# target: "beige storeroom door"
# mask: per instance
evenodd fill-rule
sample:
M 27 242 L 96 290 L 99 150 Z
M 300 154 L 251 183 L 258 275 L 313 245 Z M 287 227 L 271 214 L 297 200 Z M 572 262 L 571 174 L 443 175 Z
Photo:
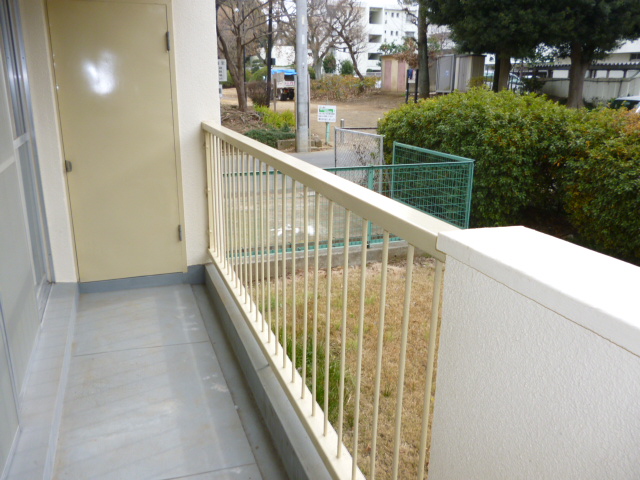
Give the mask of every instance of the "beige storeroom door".
M 75 0 L 48 0 L 48 8 L 51 40 L 64 152 L 68 164 L 67 177 L 80 282 L 84 282 L 186 271 L 186 253 L 181 241 L 179 183 L 174 123 L 171 65 L 167 39 L 168 23 L 167 6 L 162 4 Z

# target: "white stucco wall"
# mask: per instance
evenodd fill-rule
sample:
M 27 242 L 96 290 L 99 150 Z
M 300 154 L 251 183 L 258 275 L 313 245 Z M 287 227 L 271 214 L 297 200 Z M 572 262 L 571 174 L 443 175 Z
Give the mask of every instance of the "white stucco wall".
M 440 237 L 438 248 L 447 253 L 446 274 L 429 479 L 569 479 L 636 478 L 640 469 L 640 317 L 640 268 L 521 227 L 448 232 Z
M 185 232 L 188 266 L 207 262 L 206 209 L 205 184 L 204 141 L 200 126 L 203 120 L 220 122 L 218 89 L 215 3 L 208 0 L 174 0 L 172 8 L 173 18 L 173 44 L 175 51 L 175 73 L 176 77 L 184 210 L 185 214 Z M 54 282 L 76 282 L 77 278 L 71 218 L 64 171 L 62 149 L 46 16 L 45 2 L 40 0 L 21 0 L 21 10 L 31 89 L 35 127 L 54 270 Z
M 607 101 L 613 98 L 640 94 L 640 77 L 630 78 L 615 78 L 612 74 L 610 79 L 603 78 L 593 79 L 585 79 L 584 89 L 583 94 L 584 100 L 589 102 L 596 101 Z M 545 81 L 542 92 L 549 95 L 566 98 L 568 95 L 569 79 L 554 78 Z
M 206 170 L 204 160 L 204 137 L 201 130 L 201 122 L 206 120 L 220 123 L 220 107 L 218 89 L 217 45 L 215 3 L 209 0 L 174 0 L 173 6 L 174 38 L 178 99 L 182 177 L 185 217 L 185 230 L 187 245 L 187 265 L 203 264 L 208 261 L 206 253 L 208 248 L 206 190 Z

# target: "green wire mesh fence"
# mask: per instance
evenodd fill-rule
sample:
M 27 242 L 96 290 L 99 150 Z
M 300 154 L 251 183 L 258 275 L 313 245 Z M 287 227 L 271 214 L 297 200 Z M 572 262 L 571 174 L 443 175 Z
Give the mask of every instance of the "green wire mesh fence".
M 474 165 L 474 160 L 433 151 L 394 142 L 392 165 L 372 165 L 360 167 L 331 168 L 327 170 L 341 177 L 413 207 L 460 228 L 468 228 L 469 224 Z
M 464 158 L 401 144 L 394 143 L 394 164 L 352 167 L 330 168 L 326 170 L 376 192 L 406 204 L 460 228 L 468 228 L 470 211 L 474 161 Z M 284 177 L 281 172 L 267 171 L 238 173 L 230 172 L 223 175 L 225 184 L 229 184 L 229 194 L 235 196 L 235 201 L 250 225 L 255 221 L 254 216 L 269 218 L 268 225 L 286 225 L 278 229 L 268 228 L 261 233 L 269 251 L 291 252 L 301 250 L 306 230 L 310 250 L 328 248 L 328 219 L 329 203 L 326 198 L 320 198 L 317 208 L 319 215 L 316 221 L 314 214 L 317 198 L 312 190 L 306 192 L 300 184 L 294 186 L 290 178 Z M 345 238 L 346 209 L 334 206 L 332 243 L 334 247 L 346 245 L 354 246 L 366 242 L 369 246 L 383 242 L 383 229 L 368 221 L 367 238 L 361 238 L 362 224 L 366 220 L 352 216 L 349 239 Z M 251 204 L 250 198 L 253 191 L 271 200 L 261 207 Z M 242 256 L 247 254 L 242 246 L 245 242 L 245 238 L 237 238 L 237 253 Z M 305 197 L 307 204 L 307 219 L 305 222 L 304 207 Z M 393 241 L 399 239 L 391 235 Z
M 392 180 L 392 188 L 391 197 L 461 228 L 468 228 L 471 208 L 471 199 L 473 183 L 474 160 L 454 155 L 447 154 L 413 146 L 394 142 L 393 149 L 393 165 L 423 165 L 419 172 L 397 172 Z

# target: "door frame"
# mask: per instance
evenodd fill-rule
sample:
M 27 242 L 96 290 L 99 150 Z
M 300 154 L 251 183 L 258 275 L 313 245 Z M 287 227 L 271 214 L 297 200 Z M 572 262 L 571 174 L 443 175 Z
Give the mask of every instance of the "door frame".
M 167 26 L 170 40 L 169 59 L 173 124 L 174 147 L 175 159 L 178 205 L 179 221 L 182 226 L 183 236 L 181 243 L 182 273 L 187 273 L 188 269 L 187 260 L 187 231 L 185 223 L 184 200 L 179 125 L 179 114 L 176 74 L 176 64 L 174 43 L 173 0 L 77 0 L 80 1 L 102 3 L 147 4 L 165 5 L 167 14 Z M 55 99 L 55 106 L 59 124 L 58 133 L 63 155 L 61 169 L 65 167 L 64 162 L 66 157 L 61 129 L 62 123 L 56 86 L 57 82 L 55 74 L 52 44 L 51 39 L 50 25 L 47 17 L 46 25 L 50 51 L 49 56 L 52 68 L 53 78 L 53 88 Z M 73 251 L 76 274 L 76 278 L 79 279 L 79 268 L 76 247 L 75 229 L 73 229 L 73 216 L 68 178 L 65 173 L 64 178 L 69 214 L 71 221 L 71 236 L 73 240 Z M 46 0 L 46 12 L 48 18 L 48 5 L 57 1 L 55 0 Z

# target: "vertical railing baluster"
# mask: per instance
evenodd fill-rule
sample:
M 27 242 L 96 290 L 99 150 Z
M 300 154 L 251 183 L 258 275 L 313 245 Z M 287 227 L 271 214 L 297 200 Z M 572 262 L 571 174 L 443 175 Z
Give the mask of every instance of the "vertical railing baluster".
M 224 172 L 221 148 L 221 140 L 216 137 L 215 142 L 216 149 L 215 149 L 217 161 L 216 160 L 217 170 L 216 180 L 217 188 L 217 193 L 216 197 L 218 200 L 216 214 L 218 219 L 216 224 L 220 227 L 217 231 L 219 248 L 219 256 L 223 262 L 223 267 L 227 262 L 226 253 L 227 249 L 226 238 L 226 216 L 224 212 L 225 193 Z
M 261 330 L 263 333 L 265 328 L 266 308 L 266 303 L 267 299 L 266 294 L 266 283 L 267 281 L 265 263 L 265 208 L 264 185 L 265 182 L 268 178 L 268 165 L 265 163 L 264 170 L 264 174 L 262 171 L 262 167 L 260 167 L 260 175 L 259 179 L 260 183 L 260 234 L 261 258 L 261 289 L 262 321 Z
M 309 190 L 306 184 L 303 188 L 303 194 L 304 198 L 303 203 L 304 252 L 303 257 L 303 266 L 304 270 L 303 285 L 303 344 L 302 367 L 301 398 L 304 399 L 306 391 L 307 367 L 308 332 L 308 316 L 309 260 L 308 256 L 309 248 L 309 214 L 308 209 L 309 205 Z
M 427 443 L 428 445 L 429 422 L 431 407 L 431 393 L 433 382 L 433 378 L 437 337 L 437 329 L 439 318 L 441 303 L 440 304 L 444 264 L 437 259 L 436 263 L 434 283 L 432 299 L 432 306 L 429 330 L 429 347 L 427 358 L 427 366 L 425 392 L 425 396 L 423 404 L 421 433 L 418 469 L 418 478 L 423 480 L 425 471 Z
M 403 395 L 404 391 L 404 381 L 407 343 L 411 301 L 411 288 L 413 269 L 414 247 L 409 245 L 407 253 L 407 261 L 405 285 L 405 292 L 401 336 L 401 347 L 399 363 L 396 404 L 393 465 L 393 480 L 397 479 L 398 475 L 401 431 Z
M 238 264 L 239 260 L 239 237 L 241 236 L 239 226 L 238 199 L 239 191 L 238 154 L 235 148 L 233 150 L 233 162 L 234 166 L 233 171 L 233 195 L 234 201 L 232 209 L 234 213 L 234 262 L 235 284 L 236 288 L 240 288 L 239 285 Z
M 258 189 L 257 185 L 258 177 L 258 160 L 253 156 L 252 174 L 253 176 L 253 186 L 252 190 L 253 208 L 252 212 L 254 232 L 252 246 L 252 264 L 254 267 L 254 286 L 255 295 L 253 303 L 255 303 L 255 322 L 259 322 L 259 312 L 260 292 L 259 269 L 259 244 L 258 209 L 257 203 Z
M 226 212 L 225 216 L 227 229 L 227 249 L 225 253 L 225 256 L 227 260 L 227 275 L 232 277 L 233 265 L 233 220 L 232 197 L 233 193 L 232 186 L 232 164 L 229 152 L 229 144 L 224 141 L 225 163 L 225 179 L 226 191 L 225 204 Z
M 251 219 L 250 199 L 249 164 L 250 164 L 249 155 L 245 155 L 244 182 L 245 187 L 243 207 L 245 214 L 245 245 L 243 255 L 245 266 L 245 303 L 248 303 L 250 314 L 253 310 L 252 291 L 252 274 L 251 263 L 252 235 L 251 228 L 252 224 Z
M 297 300 L 296 256 L 297 250 L 296 226 L 297 210 L 297 182 L 292 179 L 292 224 L 291 222 L 292 242 L 291 255 L 292 267 L 291 271 L 292 277 L 292 340 L 291 359 L 292 363 L 291 376 L 291 383 L 295 382 L 297 348 L 297 320 L 296 316 L 297 310 L 296 306 Z
M 236 149 L 234 158 L 236 167 L 234 176 L 235 182 L 235 204 L 234 209 L 236 216 L 236 250 L 235 254 L 236 264 L 236 286 L 240 292 L 240 301 L 242 298 L 243 291 L 242 278 L 242 258 L 241 254 L 243 234 L 242 233 L 242 214 L 240 210 L 241 192 L 241 173 L 240 173 L 242 153 Z
M 312 343 L 312 416 L 316 416 L 317 392 L 317 334 L 318 306 L 319 251 L 320 203 L 319 194 L 316 192 L 314 199 L 315 203 L 314 214 L 315 245 L 314 246 L 314 291 L 313 296 L 314 302 L 313 306 Z
M 351 210 L 346 210 L 344 241 L 343 287 L 342 297 L 341 343 L 340 372 L 339 401 L 338 426 L 338 440 L 337 457 L 340 458 L 342 449 L 343 441 L 344 402 L 345 385 L 346 351 L 347 314 L 348 308 L 348 290 L 349 268 L 350 232 Z
M 253 248 L 254 244 L 253 229 L 253 208 L 252 203 L 253 192 L 251 187 L 253 176 L 253 172 L 249 169 L 252 158 L 247 157 L 247 165 L 245 182 L 247 186 L 247 191 L 245 199 L 248 225 L 247 246 L 246 244 L 244 255 L 247 266 L 247 285 L 249 292 L 249 313 L 253 313 L 253 304 L 254 300 L 253 291 L 253 270 L 252 266 L 253 262 Z
M 266 220 L 265 241 L 266 239 L 266 250 L 268 255 L 266 263 L 267 271 L 266 281 L 267 287 L 267 295 L 268 331 L 267 338 L 268 336 L 268 344 L 271 341 L 272 327 L 271 290 L 272 281 L 271 280 L 271 270 L 270 266 L 271 262 L 270 231 L 270 220 L 271 216 L 270 212 L 271 204 L 270 184 L 269 180 L 270 172 L 270 168 L 267 164 L 265 168 L 266 204 L 266 210 L 263 216 Z
M 378 338 L 375 377 L 373 418 L 373 424 L 371 450 L 371 458 L 370 471 L 369 475 L 372 480 L 375 478 L 376 459 L 377 451 L 377 440 L 379 405 L 380 388 L 381 378 L 384 329 L 386 306 L 387 275 L 389 240 L 389 233 L 385 230 L 383 236 L 382 264 L 381 269 L 381 280 L 380 301 L 378 327 Z
M 240 195 L 241 201 L 240 205 L 241 233 L 242 237 L 241 242 L 241 248 L 240 252 L 241 256 L 241 285 L 243 289 L 244 299 L 245 306 L 248 302 L 247 267 L 247 259 L 246 254 L 248 237 L 247 226 L 247 218 L 246 201 L 247 195 L 246 188 L 246 178 L 247 172 L 245 168 L 248 156 L 245 152 L 242 151 L 240 165 Z
M 287 340 L 287 277 L 286 273 L 287 249 L 287 217 L 286 213 L 287 197 L 287 190 L 286 185 L 288 177 L 283 174 L 281 179 L 282 191 L 282 293 L 283 328 L 282 331 L 283 361 L 282 368 L 286 368 L 286 360 L 287 356 L 286 352 Z
M 358 469 L 357 465 L 358 455 L 360 400 L 362 371 L 363 337 L 366 289 L 367 259 L 367 244 L 366 240 L 369 226 L 369 222 L 363 218 L 362 220 L 361 243 L 361 272 L 359 302 L 358 336 L 356 376 L 355 408 L 354 417 L 354 439 L 352 457 L 352 480 L 355 480 Z
M 323 435 L 327 435 L 329 423 L 329 379 L 330 357 L 330 344 L 331 322 L 331 297 L 332 275 L 333 232 L 334 214 L 334 202 L 330 200 L 329 205 L 328 234 L 327 247 L 327 263 L 326 310 L 325 335 L 325 360 L 324 383 L 324 426 Z
M 205 147 L 206 169 L 207 194 L 208 222 L 208 248 L 216 254 L 217 254 L 217 245 L 215 245 L 213 232 L 214 218 L 213 210 L 214 211 L 213 181 L 214 175 L 214 158 L 212 144 L 212 135 L 209 133 L 205 133 Z
M 280 280 L 279 271 L 279 251 L 278 228 L 279 224 L 278 219 L 278 209 L 277 176 L 278 172 L 274 171 L 274 206 L 273 210 L 274 218 L 274 249 L 275 253 L 274 264 L 274 273 L 275 277 L 273 282 L 275 290 L 275 346 L 274 344 L 275 352 L 277 356 L 279 349 L 278 350 L 280 334 L 279 333 L 279 315 L 280 311 L 279 292 L 279 284 Z
M 220 183 L 221 174 L 220 169 L 219 146 L 219 142 L 217 138 L 212 136 L 210 141 L 212 158 L 211 176 L 211 185 L 212 207 L 211 218 L 212 222 L 209 233 L 215 246 L 214 250 L 217 258 L 221 260 L 223 257 L 222 253 L 223 251 L 221 237 L 223 229 L 224 217 L 219 215 L 220 205 L 222 194 L 220 187 Z

